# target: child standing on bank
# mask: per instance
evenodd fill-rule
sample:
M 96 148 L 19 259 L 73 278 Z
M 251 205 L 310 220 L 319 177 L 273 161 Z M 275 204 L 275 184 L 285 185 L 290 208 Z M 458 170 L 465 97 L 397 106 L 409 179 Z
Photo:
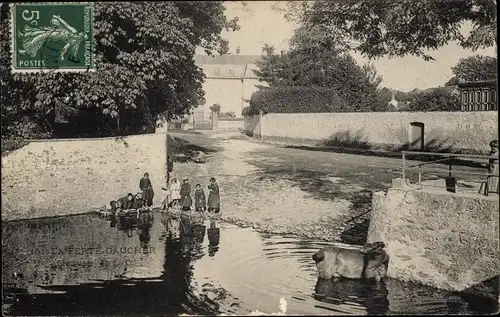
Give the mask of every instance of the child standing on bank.
M 206 210 L 206 200 L 204 191 L 201 186 L 201 184 L 196 184 L 195 189 L 195 211 L 202 212 Z
M 210 178 L 210 185 L 207 186 L 210 191 L 208 199 L 208 211 L 210 212 L 219 213 L 220 211 L 220 200 L 219 187 L 214 177 Z
M 148 173 L 144 173 L 143 179 L 142 177 L 140 181 L 139 187 L 143 194 L 143 198 L 146 206 L 149 207 L 153 205 L 153 201 L 154 193 L 151 181 L 149 178 L 149 174 Z
M 191 193 L 191 186 L 187 177 L 184 177 L 183 180 L 180 191 L 180 197 L 182 209 L 184 211 L 191 211 L 192 202 Z
M 176 178 L 172 178 L 170 185 L 170 206 L 173 207 L 179 205 L 181 196 L 180 195 L 180 183 Z

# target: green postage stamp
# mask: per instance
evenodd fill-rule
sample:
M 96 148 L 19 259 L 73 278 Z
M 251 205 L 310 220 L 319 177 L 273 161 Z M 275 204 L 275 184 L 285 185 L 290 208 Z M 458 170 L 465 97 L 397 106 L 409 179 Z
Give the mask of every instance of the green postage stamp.
M 12 72 L 82 72 L 95 70 L 95 64 L 93 48 L 94 33 L 93 22 L 93 5 L 89 3 L 16 3 L 11 5 L 11 28 Z

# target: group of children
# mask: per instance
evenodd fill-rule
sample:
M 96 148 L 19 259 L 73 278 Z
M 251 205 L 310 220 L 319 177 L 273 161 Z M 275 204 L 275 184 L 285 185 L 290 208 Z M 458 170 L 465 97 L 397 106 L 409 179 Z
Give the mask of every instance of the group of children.
M 183 211 L 191 211 L 193 206 L 193 200 L 191 196 L 191 185 L 188 178 L 184 177 L 181 184 L 176 178 L 172 178 L 171 182 L 168 185 L 168 187 L 163 187 L 164 193 L 164 198 L 162 201 L 163 209 L 167 210 L 172 207 L 180 206 Z M 203 189 L 200 184 L 195 184 L 194 199 L 194 205 L 195 211 L 201 212 L 208 211 L 209 212 L 220 213 L 220 203 L 219 188 L 215 178 L 212 177 L 208 186 L 209 192 L 208 200 L 207 200 Z
M 110 202 L 112 212 L 124 210 L 151 208 L 153 204 L 154 193 L 151 181 L 148 173 L 145 173 L 139 184 L 140 191 L 135 194 L 129 193 L 125 196 Z M 184 177 L 181 185 L 175 177 L 168 183 L 167 187 L 162 187 L 164 194 L 162 201 L 163 210 L 167 210 L 172 207 L 180 206 L 183 211 L 191 211 L 193 204 L 193 200 L 191 196 L 191 185 L 188 178 Z M 207 201 L 205 193 L 200 184 L 195 184 L 194 199 L 194 207 L 196 211 L 201 212 L 207 211 L 216 213 L 220 213 L 220 203 L 219 188 L 215 178 L 212 177 L 208 186 L 209 194 Z

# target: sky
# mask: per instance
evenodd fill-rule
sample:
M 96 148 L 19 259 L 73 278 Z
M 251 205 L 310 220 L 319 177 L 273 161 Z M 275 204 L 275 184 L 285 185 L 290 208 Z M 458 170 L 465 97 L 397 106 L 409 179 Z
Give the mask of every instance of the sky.
M 453 76 L 451 69 L 461 58 L 476 55 L 496 56 L 495 49 L 491 48 L 476 51 L 466 50 L 460 47 L 454 42 L 430 53 L 436 60 L 427 62 L 420 58 L 408 55 L 402 58 L 381 58 L 377 60 L 372 60 L 378 72 L 383 78 L 382 86 L 403 91 L 409 91 L 415 88 L 421 89 L 442 86 Z M 226 9 L 225 14 L 230 19 L 238 15 L 240 30 L 233 32 L 223 32 L 223 36 L 229 41 L 230 50 L 233 55 L 239 45 L 241 55 L 261 55 L 262 47 L 266 43 L 275 47 L 277 52 L 288 49 L 288 41 L 297 25 L 286 21 L 280 13 L 271 9 L 272 5 L 276 4 L 276 1 L 248 1 L 246 6 L 238 2 L 225 2 Z M 361 65 L 369 60 L 354 52 L 353 56 Z M 464 31 L 468 30 L 471 26 L 465 26 Z M 197 53 L 203 53 L 200 49 Z

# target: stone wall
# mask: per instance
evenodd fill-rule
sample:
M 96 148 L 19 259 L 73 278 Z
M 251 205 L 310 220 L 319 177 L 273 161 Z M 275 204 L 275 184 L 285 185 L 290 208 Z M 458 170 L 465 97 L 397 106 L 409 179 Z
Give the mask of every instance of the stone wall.
M 149 173 L 155 190 L 155 202 L 159 202 L 161 194 L 160 185 L 165 182 L 166 171 L 165 167 L 167 151 L 165 129 L 161 133 L 130 136 L 122 138 L 114 138 L 55 140 L 44 140 L 34 141 L 2 158 L 2 220 L 71 214 L 87 212 L 91 208 L 109 204 L 110 201 L 123 196 L 129 192 L 136 193 L 139 189 L 139 181 L 145 171 Z
M 220 130 L 239 130 L 244 128 L 244 123 L 243 118 L 221 118 L 219 117 L 218 121 L 218 125 L 217 129 Z
M 388 275 L 404 281 L 414 281 L 444 289 L 458 291 L 465 291 L 472 289 L 487 296 L 498 296 L 498 281 L 494 290 L 480 286 L 486 281 L 497 278 L 500 270 L 499 249 L 499 195 L 485 196 L 477 194 L 452 193 L 431 189 L 420 189 L 400 179 L 395 179 L 392 186 L 387 193 L 381 192 L 374 193 L 372 203 L 372 213 L 368 235 L 368 242 L 383 241 L 391 258 Z
M 498 111 L 485 111 L 483 112 L 384 112 L 362 113 L 313 113 L 291 114 L 267 114 L 263 116 L 245 117 L 245 129 L 248 135 L 254 134 L 256 126 L 263 131 L 262 136 L 264 140 L 304 144 L 392 150 L 409 149 L 416 138 L 412 134 L 412 123 L 423 123 L 424 149 L 429 151 L 444 152 L 489 153 L 489 141 L 498 138 Z
M 244 130 L 247 135 L 255 137 L 260 138 L 261 134 L 261 125 L 263 121 L 260 115 L 256 115 L 254 116 L 245 116 L 244 119 Z

